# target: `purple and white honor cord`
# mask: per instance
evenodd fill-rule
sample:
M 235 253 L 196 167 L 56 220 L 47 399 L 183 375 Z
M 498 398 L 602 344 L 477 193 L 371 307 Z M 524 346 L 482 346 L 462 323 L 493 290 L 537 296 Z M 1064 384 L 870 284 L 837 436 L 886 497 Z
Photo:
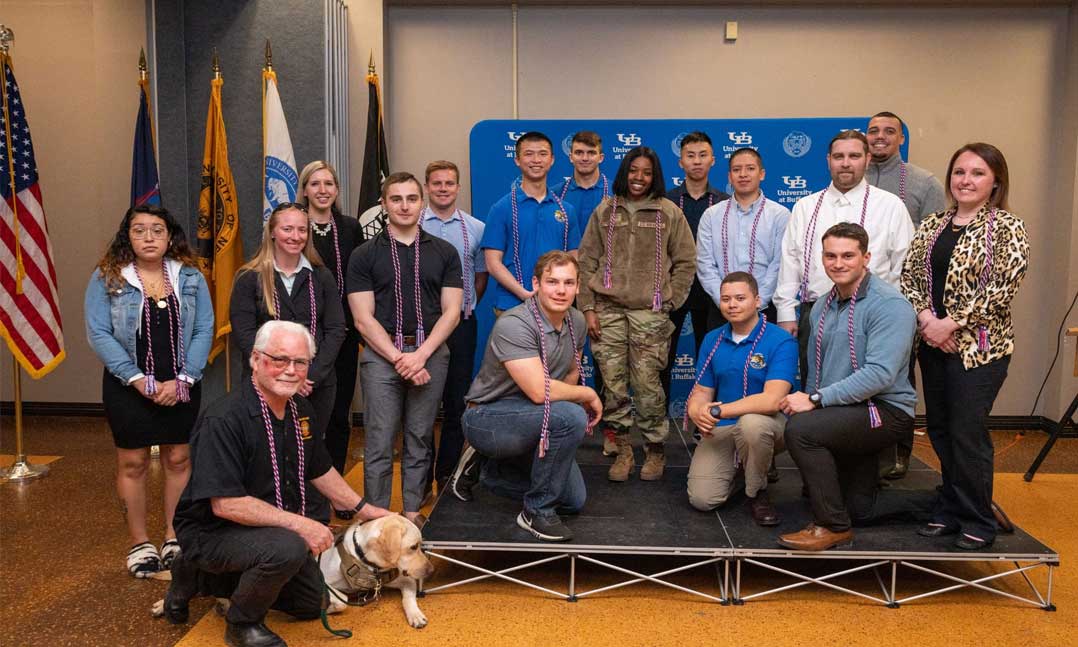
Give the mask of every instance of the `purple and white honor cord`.
M 281 473 L 279 467 L 270 413 L 265 399 L 252 375 L 252 385 L 258 397 L 267 438 L 275 488 L 275 501 L 278 508 L 284 510 L 281 482 Z M 293 398 L 289 398 L 288 404 L 291 414 L 296 437 L 298 460 L 298 480 L 300 491 L 300 508 L 298 512 L 299 516 L 305 516 L 306 506 L 305 479 L 305 454 L 302 435 L 301 434 L 297 407 Z
M 511 187 L 510 196 L 512 219 L 511 225 L 514 251 L 514 257 L 513 261 L 515 272 L 515 277 L 520 285 L 526 289 L 524 282 L 522 265 L 520 255 L 519 216 L 516 196 L 518 183 L 514 181 Z M 557 205 L 564 218 L 562 251 L 568 251 L 569 223 L 569 217 L 562 201 L 552 190 L 547 192 Z
M 727 201 L 727 205 L 723 215 L 721 227 L 721 242 L 723 250 L 723 277 L 730 273 L 729 262 L 730 250 L 728 230 L 728 220 L 731 204 L 736 199 L 732 197 Z M 749 248 L 748 274 L 752 275 L 754 266 L 756 247 L 756 238 L 759 223 L 766 204 L 766 198 L 761 195 L 761 203 L 757 211 L 753 221 L 750 235 Z
M 403 311 L 401 267 L 396 240 L 389 231 L 385 231 L 389 241 L 394 277 L 394 290 L 396 311 L 394 344 L 398 351 L 403 351 L 404 342 L 403 337 Z M 417 228 L 416 235 L 413 242 L 414 260 L 414 300 L 416 312 L 416 329 L 415 334 L 417 347 L 425 342 L 425 331 L 423 323 L 421 304 L 420 263 L 420 237 L 422 232 L 422 228 Z
M 336 275 L 339 298 L 344 298 L 344 283 L 341 259 L 341 252 L 339 242 L 338 233 L 335 221 L 331 216 L 330 225 L 330 229 L 333 235 L 333 246 L 335 255 L 336 267 Z
M 757 345 L 764 335 L 767 325 L 767 320 L 761 316 L 760 328 L 753 340 L 743 368 L 743 383 L 742 398 L 747 397 L 748 393 L 748 378 L 749 370 Z M 714 355 L 720 346 L 725 336 L 725 329 L 718 337 L 700 368 L 698 369 L 694 383 L 687 397 L 686 402 L 690 400 L 698 387 L 702 376 L 711 364 Z M 682 429 L 687 429 L 689 417 L 686 405 L 686 410 L 683 416 Z
M 606 198 L 609 194 L 609 185 L 608 180 L 605 174 L 600 174 L 602 182 L 602 193 L 601 200 Z M 569 178 L 565 180 L 560 196 L 560 200 L 564 201 L 570 186 L 574 178 Z M 583 218 L 584 214 L 578 214 L 578 217 Z
M 900 158 L 899 162 L 900 166 L 899 175 L 899 193 L 898 195 L 901 201 L 905 202 L 906 194 L 906 189 L 908 172 L 906 163 Z
M 544 378 L 544 402 L 543 417 L 538 448 L 538 458 L 543 458 L 549 448 L 549 421 L 551 406 L 551 380 L 549 362 L 545 345 L 545 334 L 536 297 L 531 297 L 527 302 L 530 311 L 536 324 L 538 333 L 540 357 Z M 572 319 L 572 309 L 566 313 L 565 322 L 568 327 L 571 343 L 571 351 L 574 355 L 578 372 L 579 385 L 585 385 L 585 379 L 580 355 L 577 351 L 576 337 Z M 589 426 L 587 432 L 590 436 L 593 427 Z
M 812 263 L 812 251 L 815 240 L 815 230 L 819 212 L 827 192 L 826 188 L 821 194 L 816 204 L 810 220 L 806 228 L 803 246 L 803 272 L 800 290 L 800 297 L 802 302 L 807 301 L 809 280 Z M 866 219 L 869 196 L 871 185 L 866 184 L 859 224 L 863 227 Z
M 993 245 L 994 225 L 997 214 L 997 209 L 993 207 L 989 213 L 985 229 L 985 265 L 978 277 L 978 291 L 984 292 L 992 270 L 994 254 Z M 932 252 L 939 236 L 956 215 L 958 211 L 942 220 L 940 225 L 934 233 L 925 252 L 924 271 L 926 278 L 929 307 L 933 315 L 938 317 L 932 296 L 933 284 L 931 261 Z M 977 327 L 977 347 L 980 352 L 987 352 L 990 347 L 987 328 L 983 323 Z
M 474 307 L 472 295 L 473 291 L 474 275 L 474 264 L 469 242 L 467 226 L 464 216 L 457 211 L 453 213 L 459 216 L 461 224 L 463 254 L 462 255 L 463 265 L 464 319 L 468 319 L 471 315 Z
M 826 300 L 818 324 L 815 339 L 815 380 L 814 387 L 817 392 L 820 388 L 822 363 L 822 349 L 823 329 L 829 308 L 838 294 L 838 288 L 833 286 Z M 855 372 L 859 369 L 855 346 L 854 316 L 857 293 L 860 287 L 860 281 L 855 287 L 850 300 L 847 325 L 850 358 L 852 367 Z M 868 406 L 871 428 L 879 428 L 883 423 L 875 403 L 869 398 Z
M 661 276 L 662 270 L 662 242 L 663 214 L 661 206 L 656 209 L 655 224 L 655 255 L 652 310 L 658 312 L 662 310 Z M 612 260 L 614 227 L 617 215 L 618 195 L 612 197 L 610 214 L 607 225 L 605 251 L 605 263 L 603 277 L 603 287 L 609 290 L 612 286 Z
M 174 309 L 173 300 L 173 289 L 165 261 L 162 258 L 162 274 L 165 292 L 166 314 L 168 318 L 170 348 L 172 356 L 172 363 L 176 388 L 176 397 L 179 402 L 188 402 L 190 398 L 188 385 L 181 377 L 184 352 L 178 302 Z M 143 296 L 143 306 L 144 328 L 147 349 L 145 361 L 146 368 L 145 379 L 145 391 L 147 395 L 157 394 L 158 386 L 154 373 L 155 369 L 152 342 L 150 306 L 151 299 L 146 289 L 137 265 L 133 265 Z
M 315 279 L 313 270 L 311 271 L 308 280 L 309 310 L 309 330 L 312 336 L 316 338 L 317 305 L 316 304 L 314 283 Z M 273 294 L 274 302 L 274 319 L 281 319 L 281 311 L 279 298 L 276 287 L 276 282 L 274 282 L 274 290 Z

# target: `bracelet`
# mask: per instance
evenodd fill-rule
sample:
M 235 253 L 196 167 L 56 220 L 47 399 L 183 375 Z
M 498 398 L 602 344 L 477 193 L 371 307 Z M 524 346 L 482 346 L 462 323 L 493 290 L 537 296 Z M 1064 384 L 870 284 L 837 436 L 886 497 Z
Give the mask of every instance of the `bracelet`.
M 360 500 L 357 504 L 352 510 L 353 514 L 358 513 L 366 504 L 365 498 L 361 496 Z

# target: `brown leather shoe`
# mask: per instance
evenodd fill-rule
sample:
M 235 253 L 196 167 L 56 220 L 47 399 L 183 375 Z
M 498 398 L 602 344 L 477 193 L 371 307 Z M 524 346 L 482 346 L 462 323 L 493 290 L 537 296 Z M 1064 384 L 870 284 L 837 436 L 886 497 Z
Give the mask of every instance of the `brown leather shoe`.
M 823 551 L 835 547 L 847 547 L 852 545 L 853 537 L 852 529 L 842 532 L 834 532 L 826 528 L 811 523 L 800 531 L 779 536 L 778 543 L 782 546 L 793 550 L 814 551 Z
M 748 498 L 750 508 L 754 521 L 760 526 L 767 527 L 779 525 L 781 519 L 777 512 L 771 503 L 768 495 L 767 490 L 760 490 L 755 497 Z
M 1008 534 L 1013 533 L 1015 529 L 1013 523 L 999 505 L 999 504 L 992 500 L 991 505 L 991 510 L 1001 532 Z

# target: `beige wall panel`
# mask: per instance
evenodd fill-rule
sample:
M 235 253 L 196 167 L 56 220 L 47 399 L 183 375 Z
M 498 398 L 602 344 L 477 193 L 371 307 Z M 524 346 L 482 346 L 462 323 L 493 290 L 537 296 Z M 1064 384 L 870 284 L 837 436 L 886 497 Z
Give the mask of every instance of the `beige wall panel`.
M 28 114 L 58 278 L 67 360 L 42 380 L 34 381 L 23 375 L 23 396 L 26 401 L 99 402 L 101 365 L 86 342 L 83 321 L 83 295 L 90 273 L 129 203 L 131 151 L 137 103 L 137 64 L 139 48 L 145 45 L 145 3 L 119 0 L 94 0 L 62 2 L 33 0 L 4 0 L 1 19 L 14 30 L 16 38 L 12 51 L 16 76 Z M 11 355 L 4 349 L 0 363 L 0 399 L 11 400 Z

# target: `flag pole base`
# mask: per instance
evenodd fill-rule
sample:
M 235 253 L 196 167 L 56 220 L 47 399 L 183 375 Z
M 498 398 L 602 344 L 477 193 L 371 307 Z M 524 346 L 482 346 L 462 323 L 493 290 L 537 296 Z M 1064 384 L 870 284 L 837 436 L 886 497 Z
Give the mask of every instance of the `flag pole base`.
M 23 482 L 33 480 L 47 475 L 50 468 L 46 465 L 35 465 L 28 462 L 26 455 L 18 455 L 14 463 L 10 468 L 0 469 L 0 482 Z

